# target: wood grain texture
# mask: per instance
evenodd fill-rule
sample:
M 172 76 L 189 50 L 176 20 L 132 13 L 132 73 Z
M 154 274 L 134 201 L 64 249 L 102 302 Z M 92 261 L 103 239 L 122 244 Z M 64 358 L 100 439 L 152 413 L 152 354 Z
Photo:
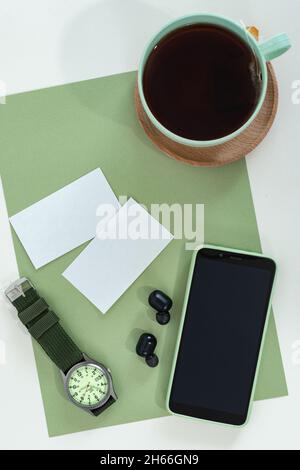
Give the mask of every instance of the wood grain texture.
M 164 153 L 175 160 L 195 166 L 212 167 L 216 167 L 232 163 L 243 158 L 255 149 L 261 143 L 268 133 L 272 126 L 278 109 L 278 84 L 272 64 L 268 63 L 268 86 L 265 100 L 260 112 L 256 118 L 244 132 L 234 139 L 221 145 L 207 148 L 195 148 L 180 144 L 173 141 L 160 132 L 150 121 L 143 108 L 140 99 L 137 84 L 135 88 L 135 107 L 139 121 L 148 137 L 153 143 L 157 147 Z

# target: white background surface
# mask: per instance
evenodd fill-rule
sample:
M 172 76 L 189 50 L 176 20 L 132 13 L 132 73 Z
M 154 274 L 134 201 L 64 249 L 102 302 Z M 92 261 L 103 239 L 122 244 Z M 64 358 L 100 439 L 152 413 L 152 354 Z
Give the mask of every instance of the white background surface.
M 108 449 L 163 448 L 167 449 L 300 448 L 300 316 L 299 305 L 300 257 L 299 245 L 300 235 L 299 211 L 300 183 L 300 156 L 299 152 L 300 106 L 292 103 L 292 82 L 300 79 L 300 0 L 194 0 L 26 0 L 0 0 L 0 80 L 5 82 L 9 94 L 136 69 L 141 52 L 147 39 L 169 20 L 191 12 L 207 11 L 226 15 L 260 27 L 265 37 L 284 31 L 289 32 L 294 49 L 274 63 L 280 85 L 280 106 L 275 125 L 263 144 L 247 159 L 257 217 L 264 251 L 278 260 L 279 272 L 274 307 L 290 395 L 286 398 L 255 403 L 251 422 L 242 430 L 230 429 L 171 417 L 121 426 L 102 429 L 55 438 L 48 438 L 41 398 L 30 339 L 16 319 L 13 310 L 8 307 L 1 296 L 0 305 L 0 448 L 83 448 Z M 17 270 L 2 196 L 0 202 L 0 283 L 2 287 L 17 277 Z

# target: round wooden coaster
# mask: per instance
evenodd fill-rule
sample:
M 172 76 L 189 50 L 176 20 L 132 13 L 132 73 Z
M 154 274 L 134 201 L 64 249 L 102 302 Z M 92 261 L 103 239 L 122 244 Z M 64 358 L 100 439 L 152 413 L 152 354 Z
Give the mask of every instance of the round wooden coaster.
M 234 139 L 224 144 L 207 148 L 194 148 L 174 142 L 155 128 L 144 111 L 139 96 L 137 84 L 135 88 L 135 105 L 138 119 L 147 135 L 154 144 L 165 154 L 177 160 L 194 166 L 215 167 L 225 165 L 236 161 L 243 158 L 256 148 L 262 141 L 270 130 L 275 118 L 278 106 L 278 84 L 272 64 L 268 63 L 268 75 L 269 77 L 266 98 L 260 112 L 256 118 L 248 128 L 244 132 Z

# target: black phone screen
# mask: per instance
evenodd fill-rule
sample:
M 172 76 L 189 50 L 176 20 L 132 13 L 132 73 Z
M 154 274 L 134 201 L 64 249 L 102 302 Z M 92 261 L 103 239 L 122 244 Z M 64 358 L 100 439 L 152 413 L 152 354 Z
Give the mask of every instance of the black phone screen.
M 169 407 L 173 413 L 235 425 L 243 425 L 247 418 L 257 365 L 276 268 L 275 263 L 270 259 L 249 255 L 242 255 L 220 250 L 204 248 L 197 254 L 187 307 L 170 394 Z

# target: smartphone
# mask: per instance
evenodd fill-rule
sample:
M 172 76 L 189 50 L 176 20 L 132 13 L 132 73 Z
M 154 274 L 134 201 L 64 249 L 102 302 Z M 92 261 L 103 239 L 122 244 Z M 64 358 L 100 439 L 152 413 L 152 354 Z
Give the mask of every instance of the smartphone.
M 172 414 L 237 426 L 245 425 L 248 420 L 253 397 L 259 363 L 270 310 L 272 292 L 276 270 L 276 265 L 274 261 L 261 255 L 222 248 L 218 248 L 206 245 L 194 254 L 185 297 L 183 314 L 170 381 L 167 402 L 167 407 Z

